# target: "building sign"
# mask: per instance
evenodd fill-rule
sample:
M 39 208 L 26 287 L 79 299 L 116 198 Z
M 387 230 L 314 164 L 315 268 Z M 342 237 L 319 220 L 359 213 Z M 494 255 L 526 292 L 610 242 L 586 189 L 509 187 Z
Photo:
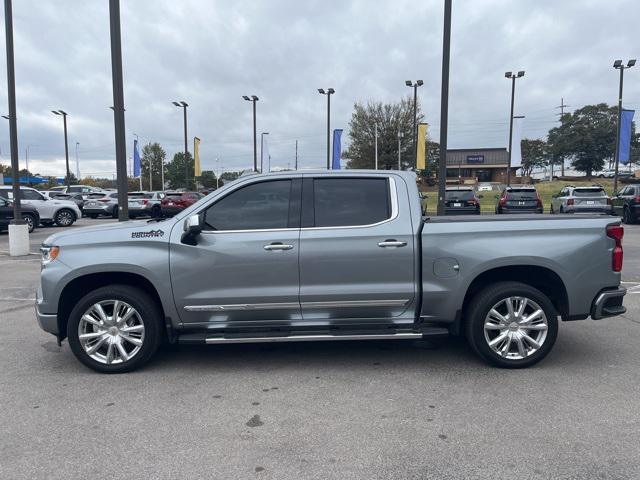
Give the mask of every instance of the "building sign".
M 467 155 L 466 158 L 466 163 L 469 164 L 484 164 L 484 155 Z

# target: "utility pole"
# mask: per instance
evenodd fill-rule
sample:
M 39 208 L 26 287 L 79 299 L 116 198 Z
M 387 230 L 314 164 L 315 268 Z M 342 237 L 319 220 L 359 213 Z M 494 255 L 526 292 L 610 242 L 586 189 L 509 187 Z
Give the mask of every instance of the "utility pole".
M 417 88 L 423 85 L 423 80 L 418 80 L 414 83 L 409 80 L 405 81 L 405 85 L 414 89 L 413 95 L 413 141 L 414 159 L 415 165 L 417 168 Z
M 569 105 L 564 104 L 564 100 L 562 96 L 561 99 L 561 104 L 554 108 L 559 108 L 561 113 L 557 114 L 560 116 L 560 122 L 562 122 L 562 119 L 564 115 L 564 108 L 569 107 Z M 562 161 L 561 166 L 561 176 L 564 177 L 565 173 L 564 168 L 565 170 L 565 163 L 564 156 L 561 161 Z
M 129 221 L 128 206 L 128 191 L 126 153 L 125 122 L 125 117 L 122 60 L 121 43 L 120 10 L 119 0 L 110 0 L 109 4 L 110 20 L 111 53 L 112 73 L 114 123 L 115 131 L 116 155 L 117 190 L 118 192 L 118 217 L 119 221 Z
M 295 169 L 297 172 L 298 168 L 298 140 L 296 140 L 295 143 Z
M 374 133 L 375 139 L 375 170 L 378 170 L 378 131 L 377 122 L 375 125 L 375 135 Z
M 446 186 L 446 165 L 447 143 L 448 115 L 449 70 L 450 68 L 450 50 L 451 20 L 452 0 L 445 0 L 444 5 L 443 51 L 442 64 L 441 100 L 440 139 L 439 166 L 438 171 L 438 198 L 437 215 L 444 215 L 445 209 L 444 201 Z
M 79 161 L 78 148 L 80 144 L 79 142 L 76 142 L 76 146 L 75 150 L 76 156 L 76 176 L 79 182 L 80 178 L 80 172 Z

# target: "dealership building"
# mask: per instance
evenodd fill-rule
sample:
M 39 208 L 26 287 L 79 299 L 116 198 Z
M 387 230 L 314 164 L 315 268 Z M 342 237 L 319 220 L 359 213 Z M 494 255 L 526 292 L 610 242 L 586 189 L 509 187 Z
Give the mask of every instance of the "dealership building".
M 506 174 L 508 163 L 509 154 L 506 148 L 480 148 L 478 149 L 451 149 L 447 150 L 446 163 L 447 168 L 446 173 L 447 179 L 477 179 L 478 182 L 491 182 L 506 183 Z M 515 173 L 518 168 L 511 168 L 511 177 L 515 178 Z

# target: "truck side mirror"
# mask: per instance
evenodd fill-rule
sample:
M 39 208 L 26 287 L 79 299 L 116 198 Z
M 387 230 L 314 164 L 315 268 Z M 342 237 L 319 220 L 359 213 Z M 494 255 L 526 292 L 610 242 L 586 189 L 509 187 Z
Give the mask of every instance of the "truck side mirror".
M 197 237 L 202 231 L 202 217 L 198 214 L 194 214 L 185 219 L 183 226 L 183 233 L 181 237 L 181 242 L 185 244 L 194 246 L 197 245 Z

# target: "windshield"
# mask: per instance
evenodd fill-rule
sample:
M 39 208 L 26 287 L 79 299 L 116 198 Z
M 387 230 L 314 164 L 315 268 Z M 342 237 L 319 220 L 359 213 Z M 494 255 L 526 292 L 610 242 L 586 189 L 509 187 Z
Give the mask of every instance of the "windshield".
M 459 200 L 464 201 L 473 200 L 474 196 L 473 191 L 469 190 L 462 190 L 458 191 L 445 191 L 445 201 L 452 201 Z
M 536 190 L 514 190 L 506 192 L 506 198 L 509 200 L 533 200 L 537 199 L 537 194 Z
M 607 196 L 603 189 L 598 187 L 599 188 L 587 188 L 575 189 L 573 193 L 574 197 L 598 197 Z

